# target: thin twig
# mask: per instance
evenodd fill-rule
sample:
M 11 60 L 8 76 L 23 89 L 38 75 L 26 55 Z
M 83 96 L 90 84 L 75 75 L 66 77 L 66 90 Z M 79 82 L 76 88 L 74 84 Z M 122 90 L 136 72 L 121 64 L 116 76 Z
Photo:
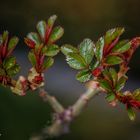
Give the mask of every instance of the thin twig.
M 43 100 L 48 102 L 53 109 L 55 113 L 60 113 L 64 112 L 65 109 L 64 108 L 60 103 L 59 101 L 58 103 L 58 101 L 55 97 L 48 94 L 47 91 L 43 90 L 45 89 L 40 89 L 39 96 L 40 94 L 40 98 L 41 96 Z

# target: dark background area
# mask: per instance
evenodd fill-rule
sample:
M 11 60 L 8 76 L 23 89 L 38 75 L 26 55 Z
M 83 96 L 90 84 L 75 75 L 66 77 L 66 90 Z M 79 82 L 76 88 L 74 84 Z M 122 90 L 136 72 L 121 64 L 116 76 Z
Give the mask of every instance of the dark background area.
M 95 41 L 109 29 L 114 27 L 121 26 L 125 27 L 126 31 L 122 38 L 132 38 L 136 36 L 140 36 L 140 0 L 0 0 L 0 32 L 7 30 L 13 35 L 19 36 L 20 42 L 15 53 L 22 68 L 21 74 L 26 75 L 30 66 L 27 57 L 28 49 L 23 42 L 23 39 L 27 33 L 35 30 L 36 23 L 41 19 L 47 20 L 48 17 L 54 14 L 58 14 L 58 19 L 56 24 L 59 24 L 65 28 L 65 33 L 59 44 L 70 43 L 77 46 L 84 38 L 88 37 Z M 124 106 L 120 105 L 115 108 L 109 106 L 102 95 L 97 97 L 90 103 L 88 108 L 83 113 L 80 117 L 75 120 L 71 126 L 71 132 L 68 134 L 55 139 L 60 140 L 74 140 L 78 139 L 83 140 L 125 140 L 123 139 L 132 140 L 140 140 L 140 112 L 137 113 L 137 117 L 135 122 L 129 121 Z M 51 114 L 52 111 L 48 104 L 45 103 L 39 98 L 37 93 L 29 93 L 23 97 L 19 97 L 10 92 L 11 91 L 0 86 L 0 139 L 5 140 L 29 140 L 30 135 L 37 133 L 50 122 Z M 73 104 L 84 90 L 84 86 L 74 79 L 76 71 L 70 69 L 64 60 L 64 56 L 60 54 L 55 58 L 55 64 L 48 72 L 45 76 L 46 78 L 46 87 L 50 94 L 55 96 L 66 106 Z M 138 49 L 130 64 L 130 72 L 128 73 L 129 79 L 126 88 L 132 90 L 139 87 L 140 72 L 140 49 Z

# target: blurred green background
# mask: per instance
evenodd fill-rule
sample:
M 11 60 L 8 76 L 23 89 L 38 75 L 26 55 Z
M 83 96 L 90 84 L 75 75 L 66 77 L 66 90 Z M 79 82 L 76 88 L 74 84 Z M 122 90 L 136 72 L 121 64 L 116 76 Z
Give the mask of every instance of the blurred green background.
M 38 21 L 42 19 L 46 20 L 50 15 L 57 14 L 58 16 L 57 24 L 61 24 L 65 29 L 65 33 L 59 44 L 66 43 L 70 43 L 74 45 L 79 44 L 85 37 L 89 37 L 95 41 L 107 30 L 113 27 L 120 26 L 125 27 L 126 31 L 122 38 L 132 38 L 136 36 L 140 36 L 140 0 L 0 0 L 0 32 L 7 29 L 12 35 L 16 35 L 20 37 L 20 42 L 15 53 L 23 69 L 20 74 L 26 75 L 27 71 L 31 67 L 27 59 L 27 54 L 28 50 L 23 41 L 23 37 L 25 37 L 28 32 L 35 30 L 35 26 Z M 123 139 L 132 140 L 140 140 L 140 113 L 137 113 L 137 118 L 135 122 L 129 121 L 124 106 L 120 105 L 115 108 L 109 106 L 102 95 L 91 102 L 88 107 L 79 118 L 76 119 L 71 126 L 71 132 L 68 134 L 55 139 L 60 140 L 125 140 Z M 29 93 L 24 97 L 19 97 L 12 94 L 9 89 L 6 89 L 0 86 L 0 140 L 29 140 L 30 135 L 40 132 L 41 129 L 50 123 L 51 113 L 52 111 L 48 104 L 45 103 L 39 98 L 37 93 Z M 56 58 L 55 64 L 48 72 L 45 76 L 46 78 L 46 87 L 50 94 L 54 95 L 66 106 L 73 104 L 84 90 L 83 85 L 76 81 L 74 77 L 76 72 L 68 67 L 64 60 L 64 56 L 60 54 Z M 137 51 L 130 64 L 131 70 L 128 74 L 129 78 L 126 88 L 133 89 L 140 87 L 139 81 L 140 77 L 139 70 L 140 72 L 140 50 Z

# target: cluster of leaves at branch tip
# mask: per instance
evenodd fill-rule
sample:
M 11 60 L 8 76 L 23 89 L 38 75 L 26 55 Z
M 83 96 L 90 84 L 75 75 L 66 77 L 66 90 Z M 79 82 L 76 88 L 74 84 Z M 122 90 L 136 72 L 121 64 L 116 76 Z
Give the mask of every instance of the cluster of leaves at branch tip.
M 19 39 L 15 36 L 10 38 L 9 35 L 8 31 L 4 31 L 0 36 L 0 83 L 2 83 L 4 85 L 8 83 L 10 79 L 10 78 L 14 76 L 19 72 L 20 68 L 16 61 L 16 59 L 12 54 L 15 48 L 18 43 Z
M 36 25 L 37 30 L 37 34 L 36 32 L 33 32 L 29 33 L 25 39 L 25 43 L 31 48 L 31 52 L 30 50 L 28 57 L 33 66 L 34 67 L 35 67 L 38 72 L 41 72 L 47 69 L 52 66 L 54 62 L 54 58 L 53 57 L 58 54 L 60 50 L 58 44 L 57 46 L 56 41 L 60 39 L 62 36 L 64 32 L 64 29 L 60 26 L 54 27 L 54 24 L 57 17 L 58 16 L 54 15 L 50 17 L 47 22 L 43 21 L 38 22 L 37 27 Z
M 61 48 L 62 53 L 66 56 L 66 60 L 69 66 L 77 70 L 79 70 L 77 76 L 76 74 L 76 79 L 80 81 L 81 82 L 86 82 L 90 80 L 95 80 L 99 82 L 100 86 L 107 95 L 106 98 L 107 101 L 114 106 L 119 101 L 122 103 L 126 104 L 126 105 L 130 119 L 133 120 L 135 115 L 133 114 L 135 114 L 132 109 L 133 108 L 139 109 L 140 107 L 140 100 L 134 99 L 134 94 L 131 94 L 131 98 L 128 98 L 128 95 L 124 95 L 122 91 L 123 87 L 124 87 L 127 80 L 126 72 L 128 71 L 128 64 L 133 54 L 136 49 L 140 44 L 140 38 L 138 37 L 134 38 L 131 40 L 123 40 L 119 41 L 120 37 L 124 32 L 124 28 L 119 27 L 117 28 L 111 29 L 106 32 L 104 36 L 100 37 L 98 41 L 95 43 L 90 39 L 85 39 L 80 43 L 78 47 L 75 47 L 69 44 L 64 44 Z M 116 65 L 120 66 L 118 71 L 115 70 L 116 66 Z

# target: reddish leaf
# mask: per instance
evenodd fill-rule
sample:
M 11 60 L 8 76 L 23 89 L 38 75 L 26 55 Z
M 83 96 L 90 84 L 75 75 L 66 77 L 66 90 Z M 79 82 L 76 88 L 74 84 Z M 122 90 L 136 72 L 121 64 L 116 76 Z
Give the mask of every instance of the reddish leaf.
M 34 49 L 36 44 L 35 43 L 35 42 L 27 38 L 24 39 L 24 40 L 26 44 L 29 48 Z
M 92 75 L 96 77 L 98 77 L 101 73 L 103 69 L 102 67 L 98 67 L 92 71 Z

